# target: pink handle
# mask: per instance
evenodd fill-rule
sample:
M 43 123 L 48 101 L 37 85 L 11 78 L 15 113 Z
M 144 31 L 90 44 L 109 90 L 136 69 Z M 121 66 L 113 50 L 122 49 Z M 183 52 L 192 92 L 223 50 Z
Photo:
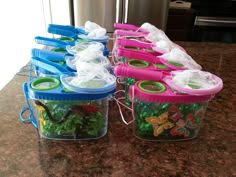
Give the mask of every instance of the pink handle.
M 116 23 L 114 23 L 114 28 L 117 29 L 131 30 L 135 31 L 139 29 L 140 28 L 136 26 L 131 24 Z
M 152 49 L 153 45 L 152 43 L 149 43 L 136 40 L 122 38 L 118 38 L 117 40 L 117 44 L 123 46 L 127 46 L 134 47 L 143 48 Z
M 161 63 L 159 58 L 158 58 L 155 56 L 144 51 L 138 50 L 131 50 L 122 48 L 118 48 L 117 51 L 118 56 L 120 56 L 131 59 L 139 59 L 144 60 L 150 63 Z
M 131 31 L 123 30 L 115 30 L 114 34 L 119 36 L 123 36 L 136 37 L 143 37 L 147 35 L 142 32 Z
M 143 34 L 147 34 L 150 33 L 146 31 L 141 28 L 131 24 L 118 23 L 114 23 L 114 28 L 117 29 L 129 30 L 134 31 L 139 31 L 145 33 Z
M 114 71 L 115 75 L 120 76 L 129 77 L 141 80 L 148 80 L 159 81 L 161 80 L 168 75 L 168 73 L 163 71 L 154 71 L 141 68 L 138 68 L 130 67 L 127 65 L 121 64 L 123 65 L 119 65 L 115 66 Z

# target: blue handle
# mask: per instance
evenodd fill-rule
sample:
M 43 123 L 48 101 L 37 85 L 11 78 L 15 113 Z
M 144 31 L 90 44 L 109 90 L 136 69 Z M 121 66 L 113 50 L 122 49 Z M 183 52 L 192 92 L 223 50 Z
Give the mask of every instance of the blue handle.
M 49 24 L 48 27 L 48 32 L 51 33 L 60 35 L 65 36 L 76 38 L 77 38 L 78 33 L 79 34 L 83 34 L 87 35 L 88 33 L 83 27 L 77 28 L 73 27 L 75 26 L 65 25 Z
M 20 120 L 25 123 L 29 123 L 31 122 L 30 120 L 30 116 L 29 114 L 28 118 L 24 118 L 24 117 L 23 115 L 26 110 L 29 110 L 30 105 L 29 101 L 28 92 L 27 84 L 25 83 L 23 83 L 22 88 L 23 92 L 26 102 L 27 106 L 23 107 L 22 108 L 20 114 Z M 31 115 L 31 112 L 30 113 Z
M 64 29 L 56 28 L 52 27 L 48 27 L 48 32 L 50 33 L 59 35 L 64 36 L 75 38 L 77 38 L 77 36 L 76 31 L 72 31 Z
M 35 38 L 36 43 L 41 44 L 48 46 L 56 47 L 60 48 L 64 48 L 65 49 L 67 45 L 75 46 L 73 45 L 75 45 L 75 41 L 71 42 L 68 42 L 62 41 L 58 39 L 49 38 L 45 37 L 37 36 Z
M 23 91 L 27 106 L 22 107 L 22 108 L 20 112 L 20 120 L 25 123 L 32 123 L 36 129 L 37 128 L 38 128 L 36 119 L 35 118 L 33 115 L 33 112 L 30 105 L 29 100 L 29 96 L 27 83 L 25 83 L 27 82 L 23 83 L 22 87 Z M 28 118 L 24 118 L 23 114 L 27 111 L 29 111 L 29 115 Z
M 76 28 L 74 26 L 68 25 L 62 25 L 54 24 L 50 24 L 49 23 L 48 28 L 54 28 L 66 30 L 76 33 Z
M 69 73 L 70 71 L 63 66 L 60 65 L 51 61 L 44 59 L 36 57 L 32 57 L 31 59 L 31 63 L 36 66 L 52 73 L 57 74 Z
M 25 107 L 22 107 L 19 115 L 20 119 L 23 123 L 31 123 L 31 119 L 30 121 L 31 117 L 30 119 L 31 116 L 31 112 L 27 118 L 24 117 L 24 113 L 27 111 L 30 111 L 28 106 L 23 106 Z
M 65 60 L 65 58 L 68 54 L 60 52 L 56 52 L 44 49 L 40 49 L 34 48 L 31 50 L 31 55 L 32 57 L 36 57 L 49 60 L 56 61 L 60 61 Z

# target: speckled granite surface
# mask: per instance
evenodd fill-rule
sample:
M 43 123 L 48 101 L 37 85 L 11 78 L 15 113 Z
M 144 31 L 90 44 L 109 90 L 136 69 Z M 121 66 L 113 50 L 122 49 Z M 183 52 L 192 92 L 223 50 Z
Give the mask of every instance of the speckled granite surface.
M 222 78 L 224 82 L 224 89 L 210 102 L 201 128 L 198 137 L 193 140 L 181 142 L 148 142 L 140 140 L 134 137 L 132 131 L 132 125 L 127 126 L 122 123 L 115 104 L 110 104 L 109 119 L 109 128 L 106 136 L 96 141 L 80 141 L 70 142 L 39 139 L 35 129 L 31 124 L 24 124 L 19 119 L 20 108 L 26 104 L 22 93 L 21 84 L 28 79 L 22 76 L 16 76 L 0 93 L 0 112 L 1 116 L 0 131 L 0 177 L 39 177 L 43 176 L 56 177 L 127 177 L 225 177 L 229 177 L 236 176 L 236 90 L 236 45 L 205 43 L 180 43 L 195 60 L 204 67 L 203 69 L 213 73 Z

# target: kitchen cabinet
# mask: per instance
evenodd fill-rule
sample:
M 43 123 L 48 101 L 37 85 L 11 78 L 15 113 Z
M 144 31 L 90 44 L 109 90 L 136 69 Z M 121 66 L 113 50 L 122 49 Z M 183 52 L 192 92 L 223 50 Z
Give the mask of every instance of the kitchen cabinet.
M 167 24 L 166 33 L 169 38 L 174 41 L 190 41 L 194 24 L 195 17 L 196 15 L 195 10 L 190 8 L 191 9 L 169 9 L 169 14 Z

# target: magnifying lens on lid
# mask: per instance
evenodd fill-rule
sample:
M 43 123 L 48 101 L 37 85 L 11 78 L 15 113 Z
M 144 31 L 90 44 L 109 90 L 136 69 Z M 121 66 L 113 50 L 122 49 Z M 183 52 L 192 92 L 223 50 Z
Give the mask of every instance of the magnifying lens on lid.
M 60 83 L 60 81 L 58 79 L 50 77 L 41 77 L 43 78 L 38 78 L 31 83 L 31 87 L 32 89 L 42 91 L 55 89 L 55 88 L 59 87 Z

